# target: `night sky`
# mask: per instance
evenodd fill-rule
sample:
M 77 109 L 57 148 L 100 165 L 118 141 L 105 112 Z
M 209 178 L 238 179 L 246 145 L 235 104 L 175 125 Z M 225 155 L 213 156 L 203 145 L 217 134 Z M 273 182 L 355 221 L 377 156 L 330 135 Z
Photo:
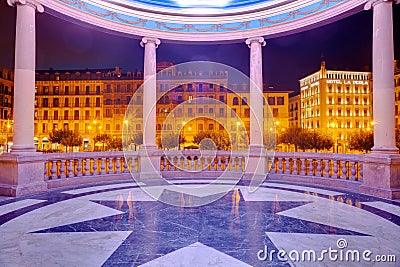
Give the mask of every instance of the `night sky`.
M 303 77 L 318 70 L 323 54 L 328 69 L 349 70 L 363 70 L 363 66 L 372 66 L 372 11 L 363 11 L 343 20 L 312 30 L 284 37 L 276 38 L 267 40 L 267 46 L 263 48 L 264 82 L 268 85 L 273 85 L 276 89 L 299 90 L 298 80 Z M 126 71 L 130 70 L 143 69 L 143 49 L 139 44 L 139 40 L 116 36 L 61 20 L 48 14 L 37 14 L 37 69 L 75 69 L 121 67 Z M 217 45 L 203 45 L 171 44 L 163 42 L 157 50 L 157 60 L 179 63 L 195 60 L 208 60 L 227 64 L 249 74 L 249 49 L 244 43 Z M 5 1 L 1 0 L 0 5 L 0 68 L 12 68 L 14 63 L 14 44 L 16 8 L 9 7 Z M 400 5 L 394 5 L 394 22 L 395 58 L 400 60 Z

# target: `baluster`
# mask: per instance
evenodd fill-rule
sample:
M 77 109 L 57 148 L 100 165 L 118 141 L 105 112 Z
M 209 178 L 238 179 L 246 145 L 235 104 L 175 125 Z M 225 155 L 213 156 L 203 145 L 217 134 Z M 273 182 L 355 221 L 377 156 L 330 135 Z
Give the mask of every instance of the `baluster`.
M 322 176 L 321 173 L 322 165 L 321 167 L 322 160 L 317 159 L 317 171 L 316 175 L 317 177 L 321 177 Z
M 83 176 L 82 175 L 81 171 L 82 169 L 81 163 L 82 159 L 78 159 L 77 171 L 77 175 L 75 176 L 79 177 Z
M 243 170 L 243 158 L 242 157 L 238 157 L 239 159 L 239 172 L 242 172 Z
M 69 178 L 74 176 L 73 171 L 73 161 L 75 160 L 71 159 L 69 161 L 68 171 L 68 175 L 66 176 Z
M 285 175 L 286 174 L 290 174 L 291 173 L 290 170 L 290 159 L 288 158 L 285 159 L 286 165 Z
M 85 160 L 85 170 L 84 174 L 85 176 L 89 176 L 90 174 L 90 159 L 88 158 L 86 159 Z
M 121 173 L 121 168 L 120 159 L 122 158 L 118 157 L 116 159 L 116 172 L 114 172 L 118 174 Z
M 187 170 L 188 168 L 188 161 L 186 157 L 183 157 L 183 166 L 182 170 Z
M 191 171 L 194 171 L 195 169 L 195 163 L 194 156 L 191 160 Z
M 271 174 L 276 173 L 275 166 L 275 158 L 272 158 L 271 164 L 271 168 L 270 173 L 273 173 Z
M 351 163 L 350 161 L 351 167 L 351 180 L 356 180 L 356 162 L 352 161 Z
M 305 170 L 305 159 L 303 158 L 299 159 L 301 160 L 301 170 L 300 175 L 306 175 Z
M 65 178 L 66 177 L 65 172 L 65 166 L 66 160 L 61 160 L 60 171 L 60 176 L 58 177 L 63 178 Z
M 109 160 L 108 170 L 108 174 L 113 174 L 114 173 L 113 168 L 113 158 L 110 157 Z
M 200 171 L 202 169 L 201 164 L 201 160 L 204 158 L 202 157 L 198 157 L 197 162 L 197 166 L 198 164 L 197 169 L 198 170 Z
M 358 164 L 359 164 L 359 175 L 360 175 L 358 179 L 358 181 L 362 181 L 363 179 L 363 165 L 360 161 Z
M 127 159 L 124 157 L 122 158 L 123 162 L 123 170 L 124 168 L 123 173 L 128 173 L 129 172 L 128 167 Z
M 283 163 L 282 165 L 283 158 L 279 158 L 278 161 L 278 173 L 281 174 L 283 173 Z
M 339 171 L 338 162 L 337 160 L 333 160 L 334 165 L 333 168 L 333 173 L 332 178 L 338 178 L 339 175 L 338 172 Z
M 135 166 L 136 168 L 135 163 L 135 157 L 132 157 L 131 160 L 131 171 L 130 172 L 132 173 L 136 171 L 136 170 Z
M 168 160 L 166 156 L 161 159 L 163 159 L 162 163 L 163 165 L 163 171 L 166 171 L 167 169 Z
M 92 175 L 98 175 L 98 165 L 97 167 L 98 158 L 95 157 L 93 160 L 93 171 Z
M 101 158 L 100 174 L 102 175 L 106 174 L 106 164 L 105 166 L 106 162 L 106 158 Z
M 347 163 L 345 160 L 342 165 L 342 177 L 343 179 L 347 179 L 347 174 L 346 176 L 347 172 Z
M 314 159 L 309 159 L 308 162 L 309 163 L 308 170 L 308 176 L 314 176 L 313 169 L 314 171 L 313 160 Z
M 57 178 L 56 171 L 57 173 L 57 161 L 55 160 L 52 161 L 52 166 L 50 170 L 51 175 L 51 179 L 53 179 Z
M 298 159 L 293 159 L 293 170 L 292 174 L 297 175 L 298 175 L 298 165 L 297 167 L 298 163 Z
M 330 178 L 328 177 L 330 177 L 330 173 L 328 172 L 330 172 L 330 168 L 329 163 L 330 165 L 330 160 L 328 159 L 329 160 L 325 160 L 325 170 L 324 177 Z
M 220 158 L 217 158 L 217 170 L 222 170 L 222 157 L 218 157 Z
M 44 179 L 47 180 L 49 179 L 49 176 L 47 175 L 48 171 L 47 166 L 49 163 L 49 161 L 45 162 L 44 163 Z

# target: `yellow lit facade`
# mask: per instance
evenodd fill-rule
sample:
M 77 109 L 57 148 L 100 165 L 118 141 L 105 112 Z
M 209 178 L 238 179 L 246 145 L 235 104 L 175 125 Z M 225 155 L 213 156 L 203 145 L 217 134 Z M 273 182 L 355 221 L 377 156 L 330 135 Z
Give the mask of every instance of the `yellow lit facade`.
M 395 92 L 395 125 L 399 130 L 400 128 L 400 116 L 399 112 L 400 112 L 399 108 L 400 104 L 400 62 L 399 60 L 395 60 L 395 70 L 394 74 Z
M 335 150 L 341 153 L 347 153 L 347 140 L 349 133 L 357 129 L 372 130 L 372 81 L 370 72 L 340 71 L 336 71 L 326 70 L 324 61 L 323 60 L 320 70 L 300 80 L 300 114 L 301 127 L 305 128 L 314 129 L 322 128 L 330 131 L 335 141 Z
M 13 118 L 12 114 L 13 94 L 13 73 L 5 69 L 0 71 L 0 152 L 4 151 L 12 144 Z
M 38 71 L 36 75 L 35 124 L 35 139 L 38 149 L 43 150 L 50 149 L 49 132 L 58 129 L 66 128 L 80 133 L 84 141 L 83 150 L 95 150 L 93 139 L 97 134 L 104 133 L 120 138 L 125 123 L 130 132 L 139 133 L 143 131 L 142 114 L 142 93 L 137 90 L 143 82 L 142 72 L 129 72 L 125 73 L 119 68 L 111 69 L 68 71 Z M 248 104 L 249 94 L 248 86 L 244 85 L 233 84 L 230 89 L 239 92 L 240 96 L 228 89 L 228 74 L 225 70 L 206 72 L 176 70 L 170 62 L 162 62 L 157 64 L 158 77 L 157 82 L 159 100 L 156 105 L 157 119 L 157 138 L 161 137 L 161 132 L 180 131 L 185 137 L 187 145 L 191 145 L 194 136 L 197 132 L 205 130 L 230 131 L 237 131 L 239 127 L 245 127 L 248 133 L 250 126 L 250 108 Z M 290 91 L 278 91 L 269 87 L 264 93 L 274 118 L 278 131 L 284 131 L 289 125 L 289 117 L 288 108 Z M 125 113 L 130 102 L 136 107 L 136 116 L 140 119 L 133 121 L 124 121 Z M 165 121 L 169 115 L 171 120 Z

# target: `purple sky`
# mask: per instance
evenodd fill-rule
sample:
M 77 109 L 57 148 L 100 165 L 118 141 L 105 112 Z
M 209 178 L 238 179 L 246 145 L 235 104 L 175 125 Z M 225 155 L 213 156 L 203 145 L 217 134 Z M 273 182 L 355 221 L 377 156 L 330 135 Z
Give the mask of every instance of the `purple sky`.
M 338 69 L 361 70 L 366 65 L 372 66 L 372 11 L 363 11 L 345 19 L 320 28 L 284 37 L 267 40 L 267 46 L 263 48 L 264 82 L 278 89 L 299 90 L 298 79 L 318 70 L 322 54 L 326 60 L 328 69 Z M 105 68 L 119 66 L 126 70 L 143 69 L 143 49 L 139 44 L 139 40 L 112 35 L 67 22 L 45 13 L 37 15 L 37 69 L 44 69 L 52 68 L 59 69 Z M 249 49 L 244 43 L 217 45 L 202 45 L 172 44 L 162 43 L 157 50 L 157 60 L 178 63 L 194 60 L 208 60 L 227 64 L 249 74 Z M 14 59 L 15 8 L 9 7 L 5 1 L 0 1 L 0 63 L 0 67 L 12 68 Z M 400 5 L 395 5 L 394 14 L 395 58 L 400 59 Z

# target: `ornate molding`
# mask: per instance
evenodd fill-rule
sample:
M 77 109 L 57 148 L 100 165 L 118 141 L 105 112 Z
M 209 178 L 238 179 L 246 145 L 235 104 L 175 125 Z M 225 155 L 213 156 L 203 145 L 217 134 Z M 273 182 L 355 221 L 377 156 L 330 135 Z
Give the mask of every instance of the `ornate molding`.
M 267 45 L 266 44 L 266 43 L 263 37 L 252 37 L 247 39 L 246 39 L 245 43 L 247 44 L 250 49 L 251 44 L 254 43 L 260 43 L 262 47 L 263 46 Z
M 150 37 L 143 37 L 140 43 L 140 44 L 143 48 L 148 43 L 154 43 L 156 48 L 158 48 L 158 47 L 161 43 L 161 42 L 158 38 Z
M 400 0 L 368 0 L 364 7 L 365 10 L 369 10 L 374 8 L 375 6 L 384 2 L 394 2 L 396 4 L 400 3 Z
M 43 13 L 44 11 L 44 7 L 38 1 L 34 0 L 7 0 L 8 5 L 13 6 L 22 5 L 26 5 L 30 6 L 40 13 Z

